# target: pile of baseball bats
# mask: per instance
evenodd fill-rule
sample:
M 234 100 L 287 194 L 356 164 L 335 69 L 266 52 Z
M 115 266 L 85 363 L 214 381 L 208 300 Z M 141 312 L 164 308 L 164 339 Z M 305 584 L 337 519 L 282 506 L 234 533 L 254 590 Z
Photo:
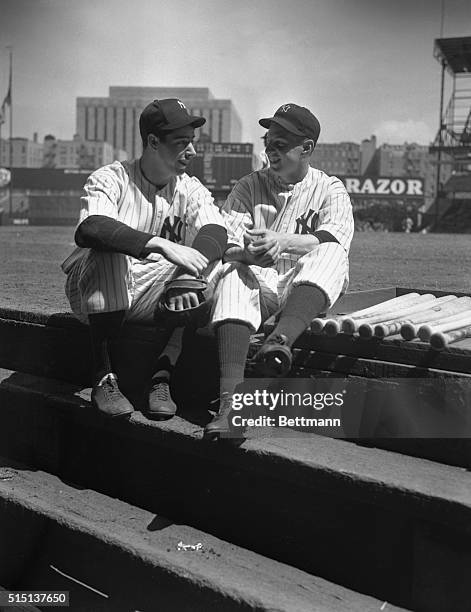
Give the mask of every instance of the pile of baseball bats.
M 429 342 L 433 349 L 442 350 L 452 343 L 471 336 L 471 297 L 450 295 L 439 297 L 429 294 L 408 293 L 347 315 L 340 315 L 333 318 L 315 318 L 311 324 L 311 331 L 316 334 L 325 334 L 330 337 L 334 337 L 340 332 L 352 335 L 356 333 L 363 338 L 383 338 L 399 334 L 406 340 L 413 340 L 417 338 L 424 342 Z

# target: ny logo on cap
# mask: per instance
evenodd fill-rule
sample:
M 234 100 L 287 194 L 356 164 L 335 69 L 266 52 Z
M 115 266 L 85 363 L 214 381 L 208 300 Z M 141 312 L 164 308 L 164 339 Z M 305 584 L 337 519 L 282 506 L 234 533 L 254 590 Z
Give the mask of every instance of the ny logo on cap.
M 289 105 L 284 105 L 283 106 L 282 105 L 280 109 L 282 112 L 286 112 L 292 107 Z
M 186 105 L 185 107 L 184 103 L 179 100 L 177 100 L 178 103 L 181 108 L 186 110 Z

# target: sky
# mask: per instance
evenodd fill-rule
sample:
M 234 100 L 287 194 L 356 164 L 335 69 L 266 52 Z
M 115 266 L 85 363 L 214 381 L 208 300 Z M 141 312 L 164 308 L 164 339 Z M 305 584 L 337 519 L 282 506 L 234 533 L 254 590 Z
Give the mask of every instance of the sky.
M 440 37 L 442 4 L 444 8 L 443 37 L 471 36 L 471 2 L 467 0 L 230 0 L 54 0 L 0 0 L 0 103 L 8 89 L 8 44 L 13 47 L 13 135 L 31 138 L 36 131 L 41 141 L 47 133 L 66 140 L 74 135 L 76 97 L 107 96 L 109 86 L 170 86 L 208 87 L 216 98 L 231 98 L 243 123 L 243 142 L 253 142 L 259 150 L 263 129 L 257 124 L 260 117 L 270 116 L 282 103 L 292 102 L 308 107 L 321 120 L 321 142 L 360 141 L 375 134 L 380 142 L 429 144 L 437 132 L 441 67 L 433 56 L 434 39 Z M 2 126 L 4 136 L 9 124 Z

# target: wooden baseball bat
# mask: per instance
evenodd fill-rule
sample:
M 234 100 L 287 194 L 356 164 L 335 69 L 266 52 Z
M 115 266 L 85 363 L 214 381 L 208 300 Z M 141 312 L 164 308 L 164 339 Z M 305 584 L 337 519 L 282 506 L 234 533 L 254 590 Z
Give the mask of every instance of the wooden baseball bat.
M 332 321 L 333 319 L 320 318 L 318 317 L 314 319 L 313 319 L 311 323 L 310 328 L 311 332 L 315 334 L 321 334 L 323 331 L 324 327 L 328 321 Z
M 329 337 L 334 337 L 339 333 L 340 333 L 342 321 L 343 321 L 343 317 L 339 319 L 331 319 L 326 322 L 323 330 L 325 334 Z
M 424 342 L 429 341 L 432 334 L 440 332 L 447 332 L 471 325 L 471 310 L 467 309 L 467 310 L 460 312 L 443 319 L 438 320 L 431 325 L 420 325 L 418 332 L 418 337 Z
M 458 303 L 459 298 L 450 294 L 449 296 L 443 296 L 437 299 L 433 306 L 420 311 L 412 315 L 406 319 L 393 319 L 375 325 L 373 333 L 375 337 L 382 338 L 397 334 L 400 332 L 402 326 L 406 323 L 425 323 L 456 312 L 453 306 Z
M 389 323 L 392 321 L 399 319 L 403 316 L 412 316 L 417 313 L 419 313 L 431 308 L 431 305 L 435 306 L 443 303 L 443 297 L 441 298 L 436 298 L 430 302 L 426 302 L 425 304 L 419 303 L 413 304 L 409 307 L 404 307 L 402 316 L 401 314 L 396 312 L 393 317 L 389 317 L 385 321 L 384 319 L 380 322 L 372 322 L 368 321 L 360 325 L 358 329 L 359 335 L 363 338 L 370 338 L 374 336 L 375 323 L 378 327 L 380 323 Z M 449 297 L 444 295 L 445 299 Z
M 462 339 L 471 337 L 471 326 L 465 327 L 448 332 L 449 333 L 437 332 L 433 333 L 430 338 L 430 343 L 433 349 L 440 351 L 446 348 L 450 344 L 454 342 L 458 341 Z
M 312 321 L 310 330 L 317 334 L 324 332 L 330 337 L 334 337 L 341 331 L 342 321 L 346 318 L 352 318 L 359 319 L 388 310 L 394 309 L 407 304 L 411 303 L 421 295 L 417 293 L 409 293 L 379 303 L 364 309 L 352 312 L 347 315 L 340 315 L 336 317 L 328 319 L 317 318 Z
M 342 331 L 348 334 L 352 334 L 358 331 L 360 326 L 365 323 L 374 324 L 390 320 L 395 317 L 407 316 L 412 312 L 416 312 L 421 309 L 423 309 L 432 302 L 436 301 L 438 299 L 432 294 L 425 294 L 417 297 L 414 302 L 404 305 L 393 311 L 389 310 L 368 316 L 361 319 L 357 319 L 350 316 L 343 319 L 342 324 Z
M 402 324 L 400 331 L 401 336 L 406 340 L 410 341 L 417 337 L 417 334 L 421 324 L 425 324 L 430 321 L 434 322 L 444 318 L 443 313 L 446 316 L 444 307 L 443 312 L 436 315 L 431 315 L 432 318 L 422 321 L 417 320 L 412 318 Z M 450 314 L 457 314 L 467 309 L 471 309 L 471 297 L 463 296 L 446 305 L 446 311 L 450 311 Z

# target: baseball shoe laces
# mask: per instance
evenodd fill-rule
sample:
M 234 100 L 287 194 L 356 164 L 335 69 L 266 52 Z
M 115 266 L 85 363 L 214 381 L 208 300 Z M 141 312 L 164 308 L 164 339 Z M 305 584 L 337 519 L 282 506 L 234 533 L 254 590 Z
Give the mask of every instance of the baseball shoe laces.
M 171 396 L 170 389 L 169 378 L 160 376 L 152 378 L 149 393 L 147 416 L 152 419 L 153 418 L 160 420 L 169 419 L 175 415 L 177 407 Z
M 152 392 L 154 393 L 157 400 L 165 402 L 170 400 L 170 394 L 169 385 L 168 381 L 164 379 L 159 380 L 154 382 L 152 386 Z

